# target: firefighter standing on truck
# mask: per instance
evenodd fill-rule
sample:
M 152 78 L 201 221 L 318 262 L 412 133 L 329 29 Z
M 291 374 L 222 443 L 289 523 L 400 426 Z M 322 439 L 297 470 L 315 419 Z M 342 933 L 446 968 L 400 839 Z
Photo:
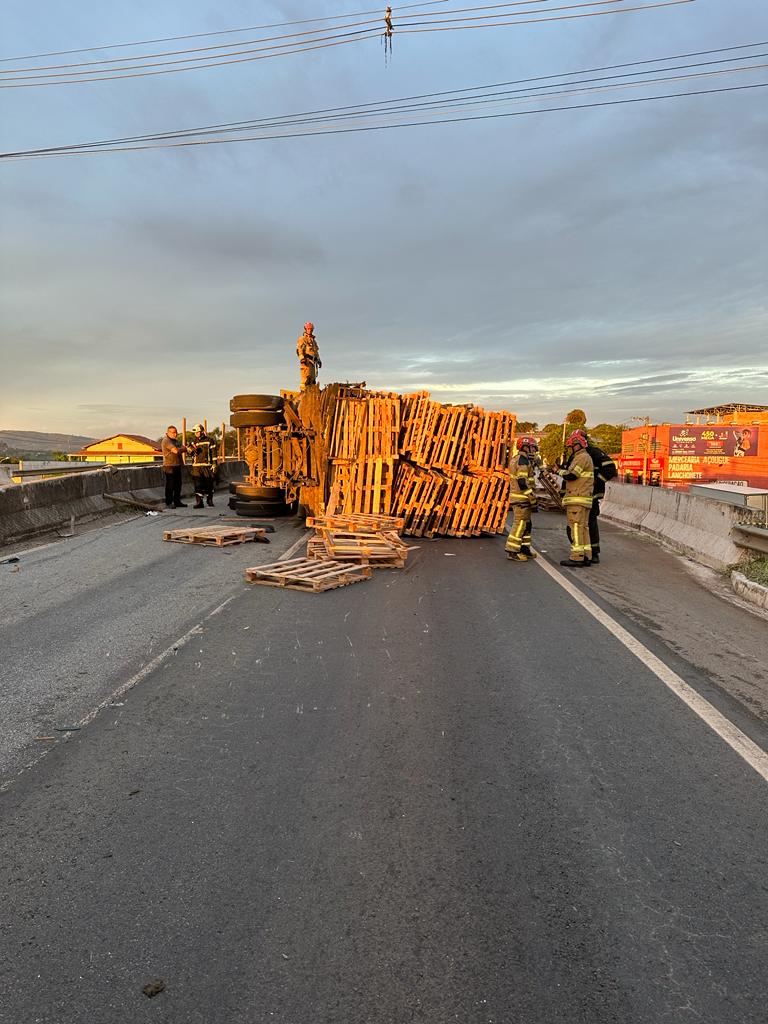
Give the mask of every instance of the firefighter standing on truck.
M 213 497 L 215 484 L 216 456 L 217 442 L 208 436 L 202 424 L 196 424 L 193 430 L 193 440 L 188 443 L 187 450 L 191 457 L 191 461 L 188 465 L 194 486 L 195 496 L 195 503 L 194 508 L 199 509 L 203 507 L 204 497 L 208 506 L 214 506 Z
M 528 435 L 523 435 L 516 440 L 517 453 L 510 465 L 510 493 L 509 498 L 513 516 L 513 527 L 506 540 L 505 548 L 508 560 L 525 561 L 536 556 L 531 547 L 531 513 L 537 509 L 537 502 L 533 487 L 535 480 L 534 468 L 538 451 L 538 444 L 535 437 Z
M 566 440 L 566 460 L 564 465 L 556 467 L 555 472 L 566 482 L 563 503 L 566 511 L 568 527 L 570 532 L 571 548 L 569 558 L 560 561 L 560 565 L 572 567 L 585 567 L 591 565 L 591 548 L 589 532 L 589 516 L 592 508 L 594 481 L 594 463 L 587 450 L 588 441 L 586 436 L 582 430 L 574 430 Z

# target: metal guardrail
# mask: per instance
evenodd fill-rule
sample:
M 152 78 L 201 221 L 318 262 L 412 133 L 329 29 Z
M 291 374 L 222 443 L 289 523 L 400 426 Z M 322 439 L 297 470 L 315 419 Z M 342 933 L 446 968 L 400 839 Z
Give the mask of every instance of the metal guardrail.
M 50 467 L 35 469 L 26 469 L 22 470 L 12 469 L 10 475 L 14 477 L 39 477 L 73 475 L 89 472 L 100 471 L 108 469 L 144 468 L 163 464 L 157 461 L 142 463 L 122 463 L 118 464 L 112 463 L 94 463 L 86 467 L 68 467 L 66 463 L 62 463 L 60 469 L 56 467 Z
M 761 497 L 761 507 L 749 507 L 739 509 L 737 516 L 737 526 L 755 527 L 764 529 L 768 529 L 768 494 Z

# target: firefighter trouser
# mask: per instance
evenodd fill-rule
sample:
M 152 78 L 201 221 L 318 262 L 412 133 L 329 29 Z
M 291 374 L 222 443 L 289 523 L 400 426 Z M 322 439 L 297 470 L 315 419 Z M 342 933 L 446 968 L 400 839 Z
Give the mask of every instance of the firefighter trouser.
M 582 561 L 586 559 L 591 559 L 591 547 L 589 539 L 589 528 L 588 524 L 590 508 L 585 506 L 569 504 L 565 507 L 571 544 L 570 557 L 573 561 Z
M 593 554 L 599 554 L 600 548 L 600 540 L 598 518 L 600 514 L 600 499 L 596 497 L 593 500 L 591 509 L 589 511 L 588 526 L 591 549 Z
M 207 467 L 194 467 L 191 471 L 192 480 L 194 488 L 195 494 L 200 497 L 205 497 L 212 498 L 214 491 L 214 474 L 212 469 Z
M 508 553 L 515 554 L 520 553 L 521 549 L 530 550 L 531 536 L 532 529 L 531 524 L 531 508 L 528 502 L 512 503 L 513 523 L 512 529 L 506 540 L 505 549 Z

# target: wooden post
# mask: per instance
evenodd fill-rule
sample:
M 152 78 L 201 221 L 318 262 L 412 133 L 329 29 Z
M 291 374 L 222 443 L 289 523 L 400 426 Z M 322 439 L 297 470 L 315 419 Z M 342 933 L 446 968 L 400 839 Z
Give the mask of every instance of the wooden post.
M 225 423 L 226 422 L 222 421 L 221 426 L 221 458 L 224 462 L 226 458 L 225 427 Z
M 186 439 L 187 423 L 185 415 L 182 419 L 182 446 L 186 444 Z M 184 455 L 182 452 L 182 465 L 184 462 Z
M 207 418 L 204 418 L 203 424 L 205 433 L 207 434 L 208 430 L 207 423 Z

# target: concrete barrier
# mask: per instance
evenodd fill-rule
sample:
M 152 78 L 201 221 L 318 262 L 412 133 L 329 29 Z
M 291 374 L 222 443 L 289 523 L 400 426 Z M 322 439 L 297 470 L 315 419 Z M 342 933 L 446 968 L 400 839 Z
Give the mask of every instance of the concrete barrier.
M 726 503 L 664 488 L 631 485 L 612 481 L 607 484 L 606 497 L 601 506 L 601 511 L 605 518 L 635 529 L 664 541 L 693 560 L 718 570 L 723 570 L 749 557 L 749 552 L 736 545 L 732 532 L 738 518 L 739 509 Z
M 0 545 L 24 541 L 40 535 L 69 527 L 73 515 L 77 524 L 127 510 L 103 497 L 104 493 L 152 502 L 163 501 L 165 481 L 161 465 L 138 467 L 114 465 L 99 468 L 94 471 L 28 483 L 0 487 Z M 221 467 L 219 489 L 227 488 L 231 479 L 241 479 L 247 468 L 243 462 L 228 462 Z M 183 495 L 192 493 L 188 472 L 183 470 Z
M 736 571 L 731 572 L 731 582 L 734 590 L 739 596 L 760 608 L 768 612 L 768 588 L 762 585 L 750 580 L 743 574 Z

